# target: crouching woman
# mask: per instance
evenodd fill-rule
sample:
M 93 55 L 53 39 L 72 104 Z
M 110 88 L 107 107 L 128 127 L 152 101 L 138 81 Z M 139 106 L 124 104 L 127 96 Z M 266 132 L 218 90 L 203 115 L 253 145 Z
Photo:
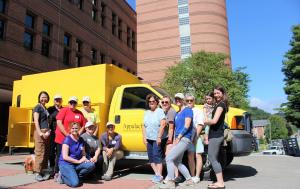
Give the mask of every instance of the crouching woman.
M 61 155 L 59 161 L 60 179 L 59 179 L 61 183 L 65 183 L 67 185 L 71 187 L 75 187 L 79 186 L 82 181 L 83 178 L 87 175 L 94 170 L 95 166 L 94 163 L 90 162 L 86 157 L 85 155 L 84 140 L 80 137 L 79 132 L 80 126 L 78 123 L 74 122 L 69 126 L 71 126 L 70 131 L 70 135 L 66 136 L 62 146 L 62 150 Z

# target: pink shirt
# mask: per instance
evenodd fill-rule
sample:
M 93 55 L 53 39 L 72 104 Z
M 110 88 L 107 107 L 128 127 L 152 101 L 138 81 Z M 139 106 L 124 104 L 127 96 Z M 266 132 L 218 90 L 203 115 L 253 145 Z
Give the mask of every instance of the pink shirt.
M 83 115 L 82 112 L 76 109 L 77 110 L 73 111 L 68 107 L 64 107 L 66 108 L 61 109 L 57 115 L 56 118 L 57 120 L 61 120 L 64 127 L 67 133 L 71 132 L 70 131 L 70 123 L 75 122 L 79 123 L 82 128 L 85 125 L 86 121 L 86 120 Z M 56 128 L 55 135 L 55 142 L 59 144 L 62 144 L 65 138 L 65 136 L 60 130 L 58 126 Z

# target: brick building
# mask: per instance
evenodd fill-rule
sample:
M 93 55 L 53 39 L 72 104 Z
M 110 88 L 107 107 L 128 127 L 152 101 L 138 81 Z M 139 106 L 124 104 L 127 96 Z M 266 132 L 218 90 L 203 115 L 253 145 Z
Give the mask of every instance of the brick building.
M 163 0 L 159 1 L 155 0 L 138 0 L 136 8 L 137 12 L 137 47 L 138 75 L 142 77 L 147 82 L 154 84 L 158 84 L 162 81 L 164 74 L 168 67 L 173 65 L 187 57 L 192 53 L 202 50 L 209 52 L 218 52 L 230 55 L 230 50 L 226 8 L 226 0 Z M 225 63 L 230 65 L 230 59 Z
M 104 63 L 112 63 L 134 74 L 137 73 L 136 30 L 136 12 L 129 6 L 125 0 L 24 0 L 20 1 L 14 0 L 0 0 L 0 105 L 1 109 L 0 114 L 0 134 L 5 132 L 1 131 L 7 127 L 7 111 L 11 101 L 12 85 L 14 80 L 20 79 L 22 75 L 69 68 Z
M 265 138 L 265 127 L 268 125 L 270 125 L 270 121 L 268 120 L 253 120 L 253 127 L 252 132 L 254 136 L 258 139 L 262 139 Z

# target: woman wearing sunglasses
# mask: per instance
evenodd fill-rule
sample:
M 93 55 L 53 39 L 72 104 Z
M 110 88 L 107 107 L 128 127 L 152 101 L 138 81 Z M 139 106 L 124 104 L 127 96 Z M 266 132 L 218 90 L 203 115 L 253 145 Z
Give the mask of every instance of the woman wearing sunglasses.
M 164 156 L 164 149 L 166 142 L 168 138 L 167 133 L 164 129 L 166 125 L 166 117 L 164 111 L 158 107 L 159 101 L 158 97 L 153 94 L 149 94 L 146 98 L 146 101 L 148 105 L 149 109 L 145 112 L 144 119 L 143 135 L 144 144 L 146 144 L 149 161 L 153 170 L 155 174 L 152 179 L 152 182 L 156 183 L 160 183 L 163 179 L 162 174 L 162 163 Z
M 68 104 L 68 106 L 60 110 L 56 117 L 57 123 L 56 131 L 55 132 L 56 136 L 55 137 L 55 141 L 57 144 L 57 156 L 59 157 L 61 152 L 62 146 L 62 144 L 66 136 L 69 135 L 70 130 L 69 127 L 70 123 L 74 122 L 79 123 L 80 126 L 84 126 L 86 122 L 86 120 L 83 115 L 82 112 L 76 109 L 78 100 L 77 97 L 73 96 L 69 99 Z M 83 129 L 81 128 L 79 132 L 80 133 L 81 133 Z

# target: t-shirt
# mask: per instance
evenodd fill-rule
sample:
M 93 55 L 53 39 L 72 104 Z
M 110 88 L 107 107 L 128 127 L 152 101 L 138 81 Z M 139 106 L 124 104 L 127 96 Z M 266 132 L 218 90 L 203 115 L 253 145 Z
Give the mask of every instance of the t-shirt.
M 203 111 L 196 107 L 195 107 L 191 110 L 193 110 L 193 130 L 191 139 L 192 138 L 193 140 L 196 135 L 197 130 L 196 132 L 196 130 L 199 125 L 202 125 L 203 127 L 204 123 L 204 115 Z
M 160 124 L 161 120 L 165 119 L 166 117 L 163 110 L 160 108 L 156 108 L 155 111 L 148 110 L 145 112 L 144 119 L 144 124 L 146 136 L 146 139 L 153 140 L 157 140 L 157 139 L 159 132 Z M 163 138 L 161 139 L 167 138 L 167 132 L 164 132 L 161 138 Z
M 213 111 L 212 114 L 212 118 L 213 118 L 218 107 L 221 107 L 223 110 L 221 114 L 219 119 L 215 125 L 211 125 L 210 127 L 209 134 L 208 138 L 218 138 L 224 136 L 224 124 L 225 116 L 227 108 L 225 103 L 224 102 L 220 102 L 215 106 Z
M 69 107 L 64 107 L 66 108 L 61 109 L 56 117 L 57 120 L 62 120 L 62 124 L 63 124 L 65 129 L 68 134 L 70 130 L 69 128 L 70 126 L 70 123 L 75 122 L 79 123 L 81 127 L 85 125 L 86 121 L 86 120 L 83 115 L 79 110 L 72 111 Z M 60 130 L 58 126 L 56 129 L 55 143 L 62 144 L 63 141 L 65 137 Z
M 175 119 L 175 138 L 182 132 L 185 126 L 185 118 L 191 118 L 192 120 L 187 132 L 185 133 L 183 137 L 185 137 L 191 139 L 192 135 L 193 125 L 193 110 L 191 108 L 187 107 L 185 107 L 182 111 L 177 113 Z
M 34 108 L 33 110 L 34 114 L 35 112 L 39 114 L 39 118 L 38 122 L 39 122 L 40 129 L 45 129 L 49 128 L 48 118 L 49 114 L 47 110 L 47 109 L 44 108 L 41 104 L 37 104 Z
M 100 120 L 96 113 L 94 109 L 91 110 L 91 112 L 87 112 L 85 109 L 81 109 L 81 113 L 82 112 L 84 116 L 87 121 L 93 121 L 91 122 L 96 123 L 100 122 Z
M 85 133 L 81 135 L 81 138 L 84 140 L 85 144 L 85 151 L 88 159 L 92 158 L 95 154 L 95 152 L 98 148 L 102 148 L 101 147 L 98 139 L 99 138 L 93 135 L 87 134 L 89 133 Z
M 55 132 L 57 124 L 56 117 L 59 111 L 55 106 L 52 106 L 48 108 L 49 116 L 49 126 L 52 131 Z
M 74 159 L 79 160 L 82 158 L 82 153 L 84 146 L 84 141 L 80 136 L 78 140 L 78 141 L 71 139 L 73 138 L 69 135 L 67 136 L 66 136 L 63 142 L 63 144 L 65 144 L 69 146 L 69 156 Z M 63 158 L 63 154 L 61 153 L 59 161 L 59 165 L 66 164 L 73 164 L 69 162 L 64 160 Z
M 177 112 L 175 110 L 172 106 L 166 113 L 165 111 L 166 119 L 167 126 L 165 127 L 166 131 L 164 132 L 167 132 L 167 137 L 169 133 L 168 134 L 169 124 L 174 124 L 175 117 Z M 174 134 L 174 130 L 172 134 L 171 132 L 172 136 Z

